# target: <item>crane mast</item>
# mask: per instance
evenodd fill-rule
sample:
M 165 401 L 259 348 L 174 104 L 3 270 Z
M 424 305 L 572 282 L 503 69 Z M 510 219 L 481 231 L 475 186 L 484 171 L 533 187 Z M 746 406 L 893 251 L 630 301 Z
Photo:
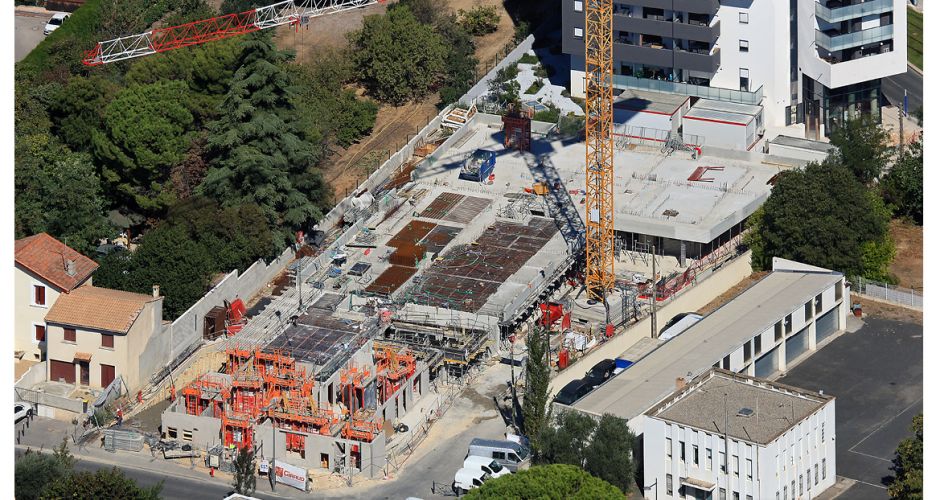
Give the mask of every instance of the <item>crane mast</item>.
M 386 0 L 287 0 L 241 13 L 225 15 L 177 26 L 159 28 L 140 34 L 121 37 L 97 43 L 94 49 L 85 53 L 83 64 L 87 66 L 94 66 L 167 51 L 227 38 L 282 25 L 305 23 L 311 18 L 375 4 Z
M 586 261 L 585 283 L 590 297 L 602 301 L 615 284 L 614 263 L 613 155 L 612 128 L 613 101 L 612 30 L 612 0 L 585 0 L 585 79 L 586 108 L 585 127 L 586 149 Z

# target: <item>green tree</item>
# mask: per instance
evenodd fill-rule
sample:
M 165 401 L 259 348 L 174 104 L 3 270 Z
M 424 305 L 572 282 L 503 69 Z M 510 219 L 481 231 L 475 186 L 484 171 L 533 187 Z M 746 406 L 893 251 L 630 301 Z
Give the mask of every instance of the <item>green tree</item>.
M 277 51 L 269 37 L 261 33 L 244 39 L 239 64 L 229 91 L 222 102 L 220 119 L 210 124 L 208 140 L 209 171 L 196 192 L 215 199 L 225 206 L 257 204 L 272 226 L 279 229 L 283 240 L 288 241 L 293 230 L 302 228 L 319 219 L 329 197 L 318 172 L 312 169 L 316 160 L 315 151 L 310 143 L 299 136 L 296 121 L 296 110 L 293 104 L 294 93 L 288 75 L 277 63 L 285 56 Z
M 848 120 L 843 126 L 834 128 L 830 135 L 830 142 L 838 148 L 838 158 L 841 163 L 850 169 L 857 179 L 865 185 L 869 185 L 884 172 L 892 153 L 892 148 L 889 144 L 888 135 L 880 123 L 871 115 L 863 115 L 859 118 Z
M 534 460 L 539 460 L 543 450 L 542 438 L 546 431 L 550 419 L 549 396 L 549 385 L 550 373 L 546 357 L 546 338 L 541 328 L 537 328 L 528 334 L 526 341 L 527 350 L 525 387 L 522 407 L 523 419 L 523 429 L 530 442 Z
M 41 497 L 46 486 L 69 474 L 71 469 L 55 456 L 27 449 L 24 455 L 16 459 L 14 471 L 14 485 L 16 498 L 23 500 L 34 500 Z
M 388 7 L 390 9 L 407 7 L 417 20 L 423 24 L 434 26 L 440 19 L 440 18 L 450 12 L 449 6 L 447 1 L 433 0 L 399 0 L 398 4 Z
M 482 487 L 473 490 L 464 498 L 468 500 L 499 499 L 511 499 L 592 500 L 623 499 L 624 495 L 614 485 L 593 476 L 575 466 L 560 464 L 534 466 L 519 472 L 486 481 Z
M 921 137 L 918 141 L 905 148 L 904 153 L 888 171 L 879 184 L 885 201 L 892 207 L 895 216 L 908 218 L 918 225 L 923 225 L 923 140 Z
M 70 79 L 66 85 L 62 87 L 51 107 L 50 112 L 55 125 L 54 131 L 66 145 L 75 150 L 84 151 L 91 147 L 92 131 L 104 129 L 104 113 L 107 106 L 120 89 L 118 85 L 99 75 L 87 77 L 77 76 Z
M 475 48 L 472 36 L 459 24 L 455 15 L 442 16 L 435 26 L 436 30 L 444 40 L 449 49 L 445 59 L 445 64 L 447 71 L 439 93 L 442 106 L 455 102 L 468 91 L 475 81 L 475 74 L 478 61 L 475 57 Z
M 444 61 L 448 50 L 440 36 L 430 26 L 420 23 L 408 8 L 391 9 L 384 15 L 369 16 L 364 19 L 363 28 L 348 35 L 352 51 L 351 56 L 358 73 L 358 78 L 374 97 L 380 100 L 398 105 L 427 96 L 439 83 L 445 70 Z
M 474 36 L 480 36 L 495 32 L 499 26 L 500 16 L 495 6 L 477 6 L 467 11 L 463 10 L 459 10 L 460 23 L 468 33 Z
M 240 448 L 234 462 L 233 487 L 238 494 L 251 496 L 255 491 L 256 485 L 255 468 L 256 466 L 254 453 L 248 445 Z
M 121 92 L 108 106 L 105 112 L 105 126 L 103 131 L 94 131 L 92 140 L 96 159 L 100 162 L 104 181 L 113 189 L 120 200 L 147 213 L 160 213 L 173 203 L 174 198 L 169 180 L 170 169 L 182 160 L 192 138 L 194 118 L 186 98 L 188 94 L 186 84 L 179 81 L 163 81 L 158 83 L 131 86 Z
M 895 477 L 888 490 L 891 499 L 919 500 L 924 498 L 923 493 L 923 413 L 914 417 L 911 428 L 914 433 L 913 437 L 907 438 L 900 443 L 896 451 L 893 468 Z
M 634 447 L 635 435 L 630 429 L 625 419 L 609 414 L 604 414 L 598 423 L 590 444 L 585 451 L 585 469 L 594 476 L 602 479 L 616 486 L 625 493 L 629 493 L 632 489 L 636 466 L 632 455 Z
M 47 499 L 74 499 L 103 498 L 149 500 L 157 500 L 162 489 L 163 481 L 149 488 L 141 488 L 131 479 L 125 476 L 116 466 L 111 469 L 101 469 L 94 472 L 77 472 L 60 478 L 49 484 L 40 498 Z
M 489 91 L 495 98 L 497 102 L 513 104 L 517 103 L 520 98 L 520 86 L 517 80 L 515 79 L 518 74 L 518 68 L 516 64 L 510 64 L 497 71 L 494 79 L 490 81 L 489 87 Z
M 584 467 L 591 436 L 598 424 L 592 417 L 577 411 L 564 411 L 556 416 L 555 426 L 549 428 L 544 431 L 542 463 L 557 463 L 574 465 L 580 467 Z
M 831 158 L 822 164 L 812 163 L 801 170 L 792 170 L 781 173 L 763 209 L 752 215 L 753 231 L 749 237 L 753 258 L 752 264 L 759 269 L 768 269 L 774 256 L 840 271 L 848 275 L 867 275 L 875 280 L 883 277 L 869 274 L 885 267 L 894 251 L 885 251 L 889 217 L 881 201 L 866 189 L 848 169 Z M 866 247 L 867 242 L 875 245 Z

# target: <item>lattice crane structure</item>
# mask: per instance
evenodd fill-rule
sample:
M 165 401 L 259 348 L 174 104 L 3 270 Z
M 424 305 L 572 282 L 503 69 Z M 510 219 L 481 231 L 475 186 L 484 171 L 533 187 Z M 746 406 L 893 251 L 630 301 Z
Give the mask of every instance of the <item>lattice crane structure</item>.
M 613 109 L 612 22 L 612 0 L 585 0 L 585 80 L 586 106 L 585 134 L 586 138 L 586 264 L 585 283 L 591 298 L 602 300 L 615 284 L 614 263 L 613 153 L 612 128 Z
M 288 0 L 240 13 L 225 15 L 177 26 L 159 28 L 140 34 L 122 37 L 100 42 L 91 50 L 86 53 L 82 63 L 87 66 L 95 66 L 232 37 L 278 26 L 306 24 L 311 18 L 384 2 L 385 0 Z

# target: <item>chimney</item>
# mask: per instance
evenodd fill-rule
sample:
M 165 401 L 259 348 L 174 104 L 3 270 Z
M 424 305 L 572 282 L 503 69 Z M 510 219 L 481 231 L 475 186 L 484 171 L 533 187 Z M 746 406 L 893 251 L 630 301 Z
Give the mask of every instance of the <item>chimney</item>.
M 686 386 L 686 382 L 685 378 L 681 377 L 677 377 L 676 380 L 676 390 L 681 390 L 685 388 Z
M 152 295 L 155 299 L 160 297 L 160 285 L 156 284 L 154 284 L 152 290 Z
M 76 270 L 75 261 L 71 259 L 67 259 L 69 260 L 66 260 L 65 270 L 68 276 L 73 277 L 75 276 L 77 272 Z

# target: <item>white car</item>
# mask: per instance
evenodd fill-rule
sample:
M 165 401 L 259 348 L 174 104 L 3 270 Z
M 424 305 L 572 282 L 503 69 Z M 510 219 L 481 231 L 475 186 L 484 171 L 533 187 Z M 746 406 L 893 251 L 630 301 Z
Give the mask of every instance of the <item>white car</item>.
M 54 31 L 62 25 L 70 16 L 70 14 L 62 12 L 59 12 L 54 14 L 52 18 L 48 21 L 44 28 L 44 35 L 48 35 Z
M 17 402 L 14 404 L 15 416 L 15 423 L 17 423 L 23 419 L 29 417 L 32 413 L 32 408 L 28 404 L 21 402 Z

